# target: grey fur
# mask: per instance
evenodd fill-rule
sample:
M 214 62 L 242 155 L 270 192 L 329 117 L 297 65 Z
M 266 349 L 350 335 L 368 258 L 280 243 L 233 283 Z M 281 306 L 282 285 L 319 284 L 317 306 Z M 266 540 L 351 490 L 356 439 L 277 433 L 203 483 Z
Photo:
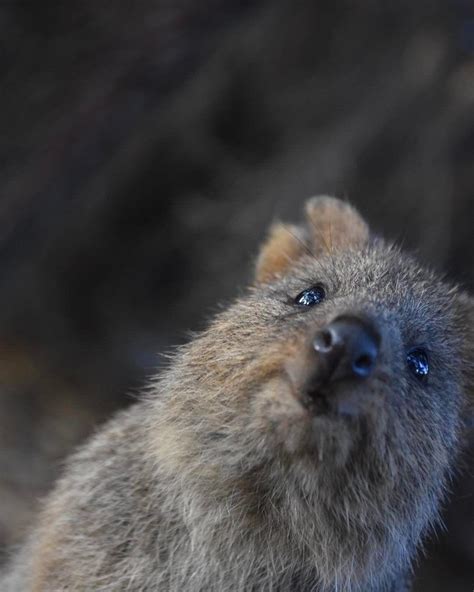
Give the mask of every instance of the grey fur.
M 217 316 L 208 329 L 175 354 L 168 369 L 154 380 L 140 402 L 118 415 L 69 460 L 66 472 L 51 495 L 27 544 L 13 559 L 1 586 L 2 592 L 107 592 L 116 591 L 205 592 L 297 591 L 332 592 L 391 592 L 407 590 L 407 575 L 425 533 L 434 526 L 462 440 L 462 420 L 472 368 L 471 301 L 397 249 L 378 241 L 312 256 L 310 240 L 303 254 L 270 282 L 253 286 L 245 295 Z M 382 354 L 374 378 L 350 391 L 358 397 L 359 413 L 354 417 L 303 417 L 301 405 L 289 392 L 287 376 L 292 376 L 314 330 L 339 314 L 349 311 L 374 317 L 382 333 Z M 429 349 L 433 368 L 427 385 L 418 384 L 407 372 L 404 359 L 406 347 L 422 343 Z M 328 299 L 312 310 L 296 310 L 290 299 L 315 282 L 325 283 Z

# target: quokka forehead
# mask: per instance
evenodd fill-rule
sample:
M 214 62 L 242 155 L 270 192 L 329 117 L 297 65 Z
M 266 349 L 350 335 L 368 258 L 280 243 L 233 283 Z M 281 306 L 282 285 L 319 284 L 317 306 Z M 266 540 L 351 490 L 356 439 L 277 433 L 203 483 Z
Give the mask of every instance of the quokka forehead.
M 455 330 L 457 321 L 456 289 L 440 280 L 436 273 L 422 266 L 413 258 L 393 246 L 380 242 L 365 249 L 332 254 L 316 258 L 309 255 L 303 257 L 291 271 L 265 288 L 266 294 L 278 300 L 290 302 L 304 289 L 317 284 L 324 286 L 328 298 L 324 308 L 328 306 L 352 309 L 366 310 L 387 321 L 396 322 L 407 341 L 449 339 L 450 333 Z
M 437 291 L 446 297 L 446 289 L 439 287 L 439 278 L 429 270 L 425 269 L 414 260 L 392 247 L 385 247 L 330 254 L 319 258 L 308 256 L 302 257 L 298 263 L 274 285 L 293 290 L 313 284 L 322 283 L 334 295 L 338 295 L 363 293 L 364 297 L 370 297 L 371 293 L 377 295 L 386 300 L 402 299 L 407 291 L 411 293 L 413 297 L 426 298 Z

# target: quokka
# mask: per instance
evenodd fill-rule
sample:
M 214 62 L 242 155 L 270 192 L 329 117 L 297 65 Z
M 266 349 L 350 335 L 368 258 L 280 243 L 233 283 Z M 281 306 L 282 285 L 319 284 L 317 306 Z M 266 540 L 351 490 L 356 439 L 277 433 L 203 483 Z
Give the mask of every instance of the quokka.
M 67 469 L 44 506 L 35 529 L 3 575 L 2 592 L 109 592 L 113 591 L 208 592 L 391 592 L 408 590 L 412 560 L 427 531 L 433 527 L 460 450 L 473 382 L 473 300 L 398 249 L 373 235 L 353 206 L 331 197 L 317 197 L 307 203 L 305 220 L 300 226 L 273 225 L 257 259 L 255 278 L 248 291 L 212 321 L 206 330 L 177 352 L 168 368 L 153 380 L 139 402 L 115 417 L 68 461 Z

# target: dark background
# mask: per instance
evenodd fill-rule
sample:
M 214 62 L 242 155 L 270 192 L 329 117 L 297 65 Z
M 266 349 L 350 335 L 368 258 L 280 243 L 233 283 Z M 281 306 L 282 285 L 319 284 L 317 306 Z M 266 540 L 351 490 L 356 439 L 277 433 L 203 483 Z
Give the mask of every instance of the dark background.
M 305 198 L 324 192 L 350 198 L 369 219 L 375 230 L 418 252 L 422 259 L 473 290 L 474 151 L 474 5 L 469 0 L 400 0 L 393 2 L 342 0 L 199 0 L 68 0 L 3 0 L 0 9 L 0 549 L 20 541 L 31 522 L 39 500 L 51 487 L 66 454 L 112 411 L 130 403 L 144 381 L 161 363 L 158 354 L 187 339 L 187 330 L 200 328 L 219 303 L 231 299 L 250 277 L 257 246 L 268 224 L 278 217 L 297 221 Z M 428 559 L 419 560 L 417 591 L 471 592 L 474 586 L 474 463 L 469 453 L 445 516 L 446 528 L 428 546 Z

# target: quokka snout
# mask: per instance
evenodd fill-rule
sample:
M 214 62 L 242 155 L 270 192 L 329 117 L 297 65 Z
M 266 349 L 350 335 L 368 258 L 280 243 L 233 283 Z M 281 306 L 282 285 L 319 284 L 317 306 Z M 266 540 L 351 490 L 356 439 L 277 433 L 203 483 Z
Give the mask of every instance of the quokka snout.
M 245 294 L 215 318 L 206 331 L 178 351 L 166 371 L 155 378 L 140 402 L 121 414 L 71 459 L 66 473 L 47 502 L 34 532 L 5 577 L 7 591 L 111 590 L 210 591 L 257 591 L 374 592 L 406 590 L 412 560 L 427 530 L 434 525 L 463 440 L 463 427 L 473 383 L 472 299 L 394 247 L 371 235 L 366 223 L 349 203 L 321 196 L 307 202 L 305 222 L 298 226 L 273 225 L 257 260 L 255 280 Z

